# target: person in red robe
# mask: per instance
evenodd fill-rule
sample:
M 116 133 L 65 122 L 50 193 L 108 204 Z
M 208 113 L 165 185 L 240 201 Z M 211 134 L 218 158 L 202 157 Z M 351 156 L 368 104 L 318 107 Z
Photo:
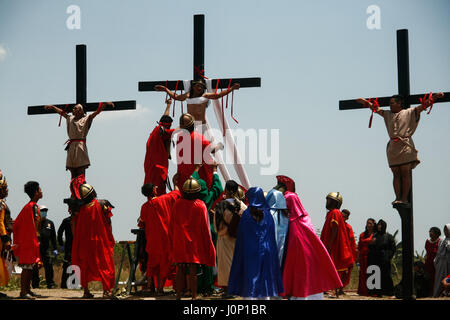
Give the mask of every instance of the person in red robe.
M 37 204 L 38 200 L 42 198 L 43 194 L 38 182 L 34 181 L 30 181 L 25 184 L 24 189 L 25 193 L 30 197 L 30 201 L 24 206 L 15 220 L 13 226 L 13 246 L 12 246 L 14 254 L 18 259 L 18 265 L 22 268 L 20 298 L 29 299 L 33 299 L 39 296 L 30 290 L 33 268 L 36 265 L 42 264 L 40 256 L 40 250 L 38 238 L 40 227 L 40 215 L 39 208 Z
M 175 201 L 172 212 L 169 235 L 171 242 L 171 248 L 172 262 L 177 266 L 176 277 L 176 299 L 180 299 L 185 286 L 185 275 L 189 270 L 189 286 L 192 292 L 192 299 L 195 300 L 197 292 L 197 268 L 200 264 L 212 267 L 216 266 L 216 252 L 211 238 L 208 212 L 205 203 L 200 198 L 201 185 L 194 178 L 190 178 L 183 184 L 183 197 Z
M 360 266 L 359 275 L 359 280 L 358 287 L 357 291 L 358 295 L 369 296 L 367 285 L 367 259 L 369 252 L 369 245 L 371 241 L 374 234 L 376 223 L 375 219 L 369 218 L 366 223 L 365 231 L 360 234 L 358 244 L 357 259 L 357 263 L 358 261 Z
M 432 227 L 429 231 L 430 238 L 426 240 L 425 245 L 426 254 L 425 265 L 425 270 L 429 273 L 430 277 L 430 296 L 433 296 L 434 290 L 435 269 L 434 260 L 437 254 L 438 248 L 441 240 L 440 238 L 441 234 L 441 230 L 437 227 Z
M 104 210 L 96 198 L 96 193 L 93 187 L 87 184 L 80 185 L 80 193 L 83 204 L 78 213 L 74 215 L 72 221 L 73 225 L 72 264 L 80 268 L 81 285 L 84 290 L 83 298 L 94 298 L 88 288 L 88 283 L 92 281 L 101 281 L 103 288 L 103 293 L 104 297 L 110 297 L 110 290 L 115 286 L 115 271 L 113 257 L 113 249 L 115 244 L 111 227 L 107 222 L 111 214 L 110 209 Z
M 170 246 L 169 229 L 171 217 L 171 210 L 174 205 L 175 201 L 182 197 L 177 185 L 176 174 L 173 179 L 174 187 L 174 191 L 168 193 L 160 196 L 155 196 L 157 191 L 151 183 L 143 185 L 141 189 L 143 195 L 147 197 L 148 201 L 141 206 L 140 221 L 144 226 L 146 241 L 146 251 L 148 255 L 147 262 L 146 274 L 149 284 L 156 276 L 157 295 L 163 295 L 163 291 L 164 285 L 169 275 L 173 273 L 173 267 L 170 260 Z
M 338 192 L 330 192 L 326 198 L 326 207 L 328 211 L 326 216 L 326 220 L 323 226 L 320 239 L 322 241 L 329 253 L 342 282 L 343 278 L 348 272 L 349 267 L 354 264 L 354 259 L 346 225 L 340 209 L 343 200 L 342 195 Z M 338 290 L 335 290 L 336 298 L 339 296 Z
M 200 178 L 206 182 L 208 189 L 210 189 L 212 185 L 213 175 L 212 165 L 214 161 L 211 155 L 215 153 L 217 149 L 223 149 L 223 145 L 221 144 L 214 146 L 204 137 L 204 135 L 194 130 L 195 128 L 195 121 L 193 116 L 189 114 L 183 114 L 180 118 L 180 128 L 183 129 L 180 133 L 177 140 L 177 173 L 179 174 L 178 181 L 178 187 L 181 190 L 185 181 L 190 178 L 194 171 L 197 164 L 202 164 L 202 166 L 198 172 L 200 176 Z
M 357 250 L 355 238 L 354 233 L 352 226 L 348 223 L 347 222 L 351 213 L 348 209 L 344 209 L 343 208 L 342 213 L 345 223 L 347 230 L 350 243 L 351 249 L 353 256 L 353 262 L 349 267 L 347 272 L 343 273 L 343 275 L 341 279 L 342 280 L 343 287 L 339 290 L 339 294 L 345 294 L 343 290 L 343 288 L 344 288 L 349 285 L 352 271 L 353 270 L 354 262 L 356 261 L 357 257 Z
M 145 173 L 144 184 L 148 184 L 150 183 L 155 187 L 156 191 L 155 196 L 159 196 L 166 193 L 166 183 L 169 164 L 171 136 L 175 129 L 171 129 L 171 127 L 173 120 L 169 115 L 172 100 L 168 99 L 166 102 L 166 108 L 164 113 L 157 125 L 150 134 L 146 146 L 146 151 L 144 163 L 144 171 Z

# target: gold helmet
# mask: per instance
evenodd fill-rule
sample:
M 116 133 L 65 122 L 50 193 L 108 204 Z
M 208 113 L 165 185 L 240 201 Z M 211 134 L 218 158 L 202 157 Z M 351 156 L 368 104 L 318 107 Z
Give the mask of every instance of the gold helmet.
M 332 192 L 328 194 L 326 198 L 332 199 L 338 202 L 340 206 L 341 204 L 342 206 L 343 200 L 343 199 L 342 195 L 338 192 Z
M 192 126 L 193 125 L 195 121 L 194 117 L 190 114 L 189 113 L 185 113 L 180 116 L 180 128 L 185 129 L 186 129 Z
M 183 192 L 187 194 L 192 194 L 197 193 L 201 191 L 201 186 L 199 182 L 195 179 L 191 177 L 184 182 L 183 187 Z
M 83 200 L 88 198 L 90 196 L 95 192 L 94 188 L 91 185 L 87 184 L 81 184 L 79 188 L 80 195 Z
M 7 181 L 1 170 L 0 171 L 0 189 L 6 189 L 8 186 Z
M 239 200 L 244 201 L 245 197 L 245 194 L 242 188 L 240 187 L 238 187 L 237 195 L 238 195 Z

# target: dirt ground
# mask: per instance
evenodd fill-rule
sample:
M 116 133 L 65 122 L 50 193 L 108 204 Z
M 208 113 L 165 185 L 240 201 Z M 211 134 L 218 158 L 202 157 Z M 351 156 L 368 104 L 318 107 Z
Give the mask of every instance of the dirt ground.
M 35 299 L 37 300 L 82 300 L 83 290 L 53 289 L 31 289 L 35 293 L 42 296 Z M 125 295 L 125 293 L 117 294 L 114 299 L 123 300 L 175 300 L 175 295 L 172 290 L 168 288 L 165 295 L 156 297 L 151 294 L 144 294 L 141 292 L 134 293 L 134 289 L 130 296 Z M 359 296 L 353 291 L 347 291 L 345 295 L 341 295 L 338 299 L 334 298 L 330 298 L 325 295 L 323 299 L 327 300 L 393 300 L 402 301 L 391 297 L 384 297 L 380 298 Z M 21 300 L 19 297 L 19 290 L 11 290 L 9 291 L 2 291 L 8 295 L 8 299 Z M 110 298 L 103 298 L 103 291 L 91 290 L 94 295 L 94 300 L 99 300 L 112 299 Z M 199 300 L 222 300 L 219 295 L 215 296 L 215 295 L 206 297 L 199 295 Z M 416 300 L 450 300 L 450 296 L 445 298 L 421 298 Z M 242 300 L 242 298 L 238 297 L 227 301 Z M 182 300 L 191 300 L 187 297 Z

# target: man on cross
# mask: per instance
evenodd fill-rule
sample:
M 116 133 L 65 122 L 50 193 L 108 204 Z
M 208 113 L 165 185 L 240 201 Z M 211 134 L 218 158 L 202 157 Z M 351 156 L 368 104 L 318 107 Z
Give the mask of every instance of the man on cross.
M 422 104 L 413 108 L 403 109 L 404 98 L 398 94 L 391 97 L 390 104 L 390 111 L 381 109 L 376 102 L 369 101 L 362 98 L 357 99 L 358 102 L 368 107 L 374 112 L 378 114 L 384 118 L 386 127 L 390 138 L 386 150 L 389 165 L 393 173 L 393 184 L 396 198 L 392 203 L 393 205 L 398 204 L 408 206 L 408 197 L 411 186 L 410 170 L 414 169 L 420 162 L 417 156 L 418 152 L 413 143 L 412 137 L 418 125 L 420 118 L 420 113 L 428 108 L 437 99 L 441 98 L 445 95 L 441 92 L 436 94 L 430 94 L 430 97 L 421 99 Z
M 161 91 L 165 91 L 172 99 L 180 101 L 187 101 L 187 112 L 192 115 L 195 119 L 195 121 L 201 121 L 204 125 L 206 122 L 206 117 L 205 115 L 209 100 L 211 99 L 215 100 L 227 95 L 234 90 L 238 90 L 240 88 L 240 84 L 236 83 L 232 86 L 226 90 L 222 91 L 219 93 L 211 93 L 205 92 L 206 86 L 204 82 L 200 80 L 195 81 L 191 81 L 190 91 L 180 95 L 177 95 L 166 87 L 161 85 L 156 85 L 154 90 Z
M 53 105 L 46 105 L 44 110 L 52 110 L 59 114 L 67 120 L 67 131 L 69 138 L 66 149 L 67 153 L 66 170 L 70 170 L 72 179 L 85 174 L 85 171 L 90 165 L 86 143 L 86 138 L 94 118 L 107 106 L 114 106 L 113 102 L 108 102 L 104 103 L 101 103 L 96 111 L 88 115 L 84 111 L 83 106 L 80 104 L 75 105 L 72 112 L 73 115 L 69 115 L 63 110 Z

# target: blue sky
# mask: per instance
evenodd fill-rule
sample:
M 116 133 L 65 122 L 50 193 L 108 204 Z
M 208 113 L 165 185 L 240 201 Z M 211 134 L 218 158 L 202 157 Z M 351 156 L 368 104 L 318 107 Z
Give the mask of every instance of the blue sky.
M 10 186 L 10 194 L 7 200 L 14 218 L 28 200 L 22 188 L 27 180 L 39 180 L 45 194 L 41 202 L 50 208 L 48 217 L 58 226 L 68 212 L 61 200 L 69 196 L 69 172 L 65 171 L 65 153 L 63 144 L 67 138 L 65 126 L 58 127 L 58 117 L 54 115 L 26 116 L 27 105 L 67 103 L 75 101 L 75 45 L 87 44 L 88 82 L 88 101 L 137 100 L 138 108 L 134 111 L 102 113 L 95 119 L 87 139 L 91 165 L 87 172 L 87 179 L 96 189 L 100 197 L 109 199 L 114 205 L 113 229 L 116 240 L 134 239 L 129 229 L 135 228 L 140 208 L 145 199 L 140 193 L 146 140 L 164 108 L 164 95 L 156 92 L 137 92 L 137 82 L 147 80 L 188 79 L 192 77 L 193 14 L 205 14 L 205 76 L 212 78 L 262 77 L 262 87 L 236 91 L 234 103 L 238 125 L 227 115 L 231 128 L 279 130 L 280 138 L 279 173 L 292 177 L 296 182 L 298 193 L 316 228 L 322 228 L 325 217 L 325 196 L 332 191 L 340 191 L 344 198 L 343 208 L 351 210 L 350 223 L 357 234 L 362 233 L 367 218 L 384 219 L 391 233 L 400 228 L 400 218 L 390 204 L 394 197 L 391 172 L 387 164 L 385 149 L 388 138 L 382 118 L 376 116 L 371 129 L 367 128 L 370 114 L 368 110 L 338 111 L 338 100 L 361 97 L 387 96 L 397 93 L 396 29 L 409 29 L 411 93 L 450 91 L 450 44 L 447 40 L 450 29 L 450 3 L 446 1 L 234 1 L 105 1 L 47 1 L 1 0 L 0 5 L 0 167 L 6 175 Z M 421 252 L 430 227 L 443 227 L 450 219 L 449 191 L 450 135 L 450 103 L 435 104 L 430 115 L 423 114 L 414 138 L 422 162 L 414 171 L 414 197 L 415 249 Z M 252 184 L 268 190 L 275 185 L 275 176 L 260 175 L 261 165 L 247 164 L 245 168 Z M 78 5 L 81 11 L 81 29 L 72 31 L 66 27 L 69 5 Z M 371 4 L 380 7 L 381 30 L 368 30 L 366 23 L 369 16 L 365 11 Z M 213 120 L 214 114 L 209 108 L 208 117 Z M 181 114 L 178 105 L 176 119 Z M 172 163 L 170 173 L 176 172 Z

